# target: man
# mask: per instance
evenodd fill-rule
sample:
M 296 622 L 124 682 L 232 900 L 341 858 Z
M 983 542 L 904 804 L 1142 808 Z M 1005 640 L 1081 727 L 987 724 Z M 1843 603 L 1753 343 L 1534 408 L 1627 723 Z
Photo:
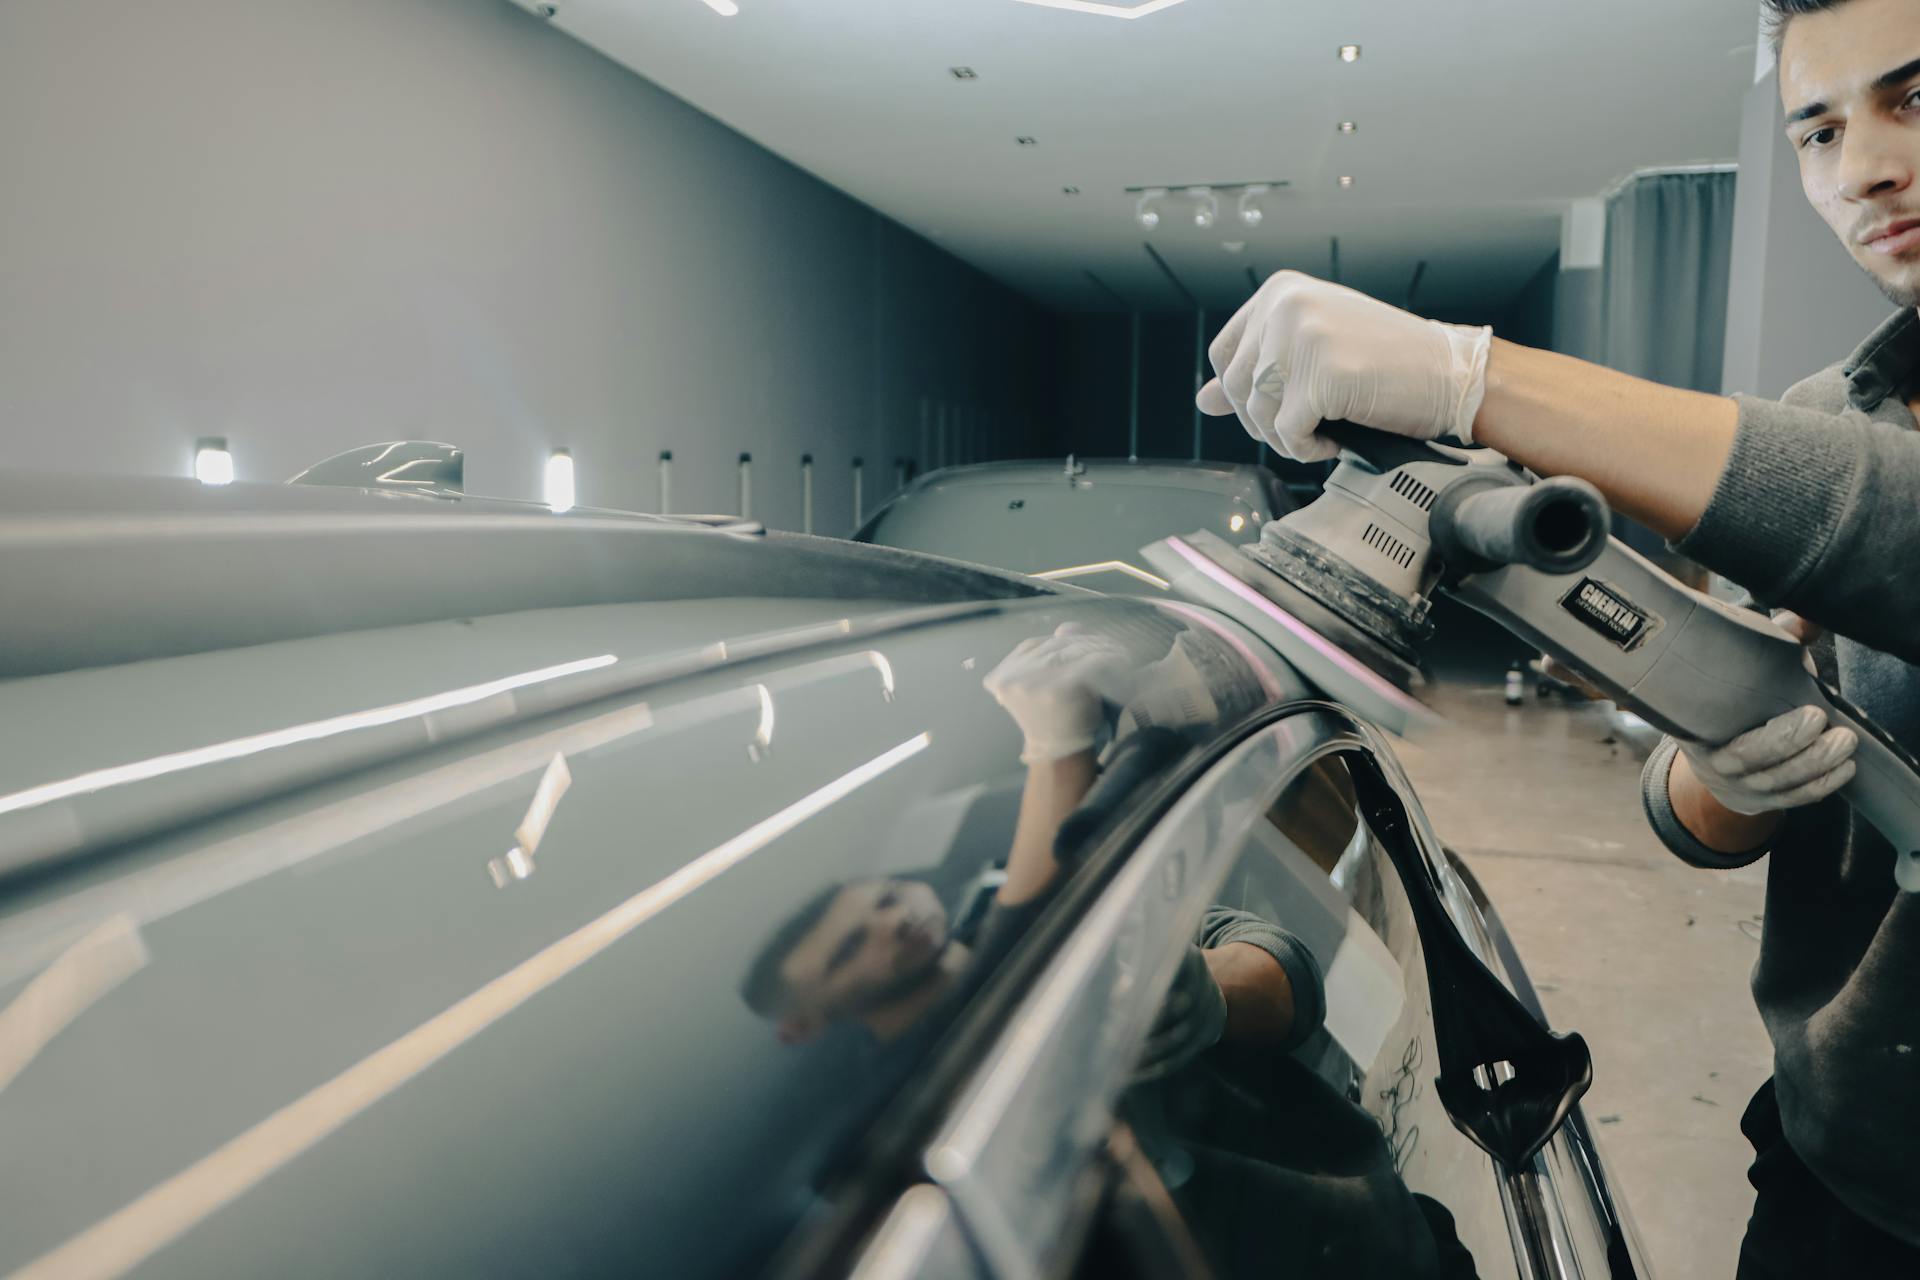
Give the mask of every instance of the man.
M 1797 385 L 1781 403 L 1672 390 L 1564 357 L 1493 340 L 1488 332 L 1425 321 L 1338 287 L 1287 273 L 1268 281 L 1211 346 L 1216 378 L 1200 392 L 1202 409 L 1236 414 L 1250 432 L 1297 458 L 1331 458 L 1336 449 L 1314 433 L 1321 420 L 1345 418 L 1410 436 L 1481 442 L 1545 474 L 1575 474 L 1596 483 L 1617 508 L 1671 539 L 1679 551 L 1834 633 L 1842 690 L 1912 749 L 1920 741 L 1920 590 L 1920 445 L 1912 402 L 1920 382 L 1920 0 L 1763 0 L 1772 17 L 1788 136 L 1798 152 L 1805 193 L 1851 254 L 1901 310 L 1845 361 Z M 1758 1153 L 1750 1176 L 1759 1194 L 1740 1262 L 1741 1277 L 1920 1276 L 1920 897 L 1896 891 L 1889 846 L 1832 795 L 1852 777 L 1853 737 L 1812 708 L 1791 713 L 1727 744 L 1667 747 L 1650 762 L 1648 812 L 1679 855 L 1707 866 L 1742 865 L 1771 850 L 1766 926 L 1752 986 L 1775 1047 L 1775 1078 L 1757 1095 L 1742 1124 Z

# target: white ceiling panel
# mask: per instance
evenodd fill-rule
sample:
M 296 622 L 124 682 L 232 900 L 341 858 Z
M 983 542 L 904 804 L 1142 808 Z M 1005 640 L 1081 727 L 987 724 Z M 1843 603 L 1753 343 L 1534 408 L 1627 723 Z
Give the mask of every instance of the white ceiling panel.
M 1245 267 L 1327 270 L 1331 238 L 1340 237 L 1342 279 L 1399 302 L 1418 262 L 1427 261 L 1417 304 L 1457 312 L 1502 307 L 1557 247 L 1559 210 L 1639 168 L 1730 161 L 1736 152 L 1739 97 L 1751 81 L 1756 25 L 1753 0 L 1187 0 L 1130 18 L 1015 0 L 741 0 L 730 18 L 699 0 L 558 0 L 556 25 L 788 159 L 1049 306 L 1082 311 L 1118 306 L 1086 273 L 1090 271 L 1131 305 L 1184 305 L 1141 244 L 1149 240 L 1207 307 L 1232 307 L 1246 294 Z M 1169 219 L 1150 234 L 1137 225 L 1130 187 L 1286 179 L 1257 229 L 1233 222 L 1231 197 L 1210 233 Z M 1347 42 L 1364 48 L 1352 65 L 1336 57 Z

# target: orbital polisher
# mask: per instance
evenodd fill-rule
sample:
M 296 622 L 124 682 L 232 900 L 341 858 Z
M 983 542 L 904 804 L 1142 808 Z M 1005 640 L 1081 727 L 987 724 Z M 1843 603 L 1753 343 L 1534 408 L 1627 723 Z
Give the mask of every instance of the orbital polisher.
M 1540 479 L 1492 450 L 1457 448 L 1406 439 L 1346 422 L 1321 428 L 1343 448 L 1339 463 L 1316 501 L 1265 526 L 1257 543 L 1241 548 L 1204 533 L 1165 540 L 1145 553 L 1176 589 L 1194 594 L 1253 627 L 1326 692 L 1403 736 L 1432 715 L 1410 696 L 1422 646 L 1432 635 L 1429 605 L 1438 590 L 1483 613 L 1531 646 L 1581 673 L 1609 697 L 1666 733 L 1697 742 L 1721 743 L 1797 707 L 1816 704 L 1859 735 L 1856 776 L 1840 793 L 1894 845 L 1899 887 L 1920 892 L 1920 762 L 1805 666 L 1801 642 L 1766 618 L 1687 587 L 1609 534 L 1610 510 L 1598 490 L 1577 478 Z
M 1763 617 L 1691 590 L 1610 535 L 1610 511 L 1598 489 L 1576 478 L 1540 479 L 1496 452 L 1423 443 L 1343 422 L 1322 427 L 1343 449 L 1321 498 L 1266 525 L 1257 543 L 1239 547 L 1206 532 L 1169 538 L 1142 551 L 1174 591 L 1235 618 L 1261 636 L 1331 698 L 1403 737 L 1435 719 L 1409 692 L 1418 675 L 1420 647 L 1431 637 L 1430 603 L 1444 591 L 1590 679 L 1595 686 L 1661 730 L 1696 741 L 1722 742 L 1796 707 L 1814 704 L 1859 734 L 1858 772 L 1842 793 L 1895 847 L 1898 886 L 1920 891 L 1920 763 L 1805 666 L 1801 642 Z M 1430 871 L 1388 788 L 1354 773 L 1360 803 L 1407 893 L 1426 963 L 1439 1068 L 1435 1089 L 1449 1117 L 1508 1173 L 1522 1176 L 1591 1083 L 1591 1055 L 1577 1033 L 1555 1034 L 1494 975 L 1451 925 Z

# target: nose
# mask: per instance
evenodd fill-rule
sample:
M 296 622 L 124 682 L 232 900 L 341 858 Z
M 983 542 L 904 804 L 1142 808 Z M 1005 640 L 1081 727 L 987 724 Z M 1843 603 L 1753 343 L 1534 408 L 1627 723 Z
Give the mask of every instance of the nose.
M 1915 174 L 1914 140 L 1910 129 L 1893 126 L 1868 117 L 1851 122 L 1843 141 L 1839 178 L 1841 193 L 1846 199 L 1856 202 L 1873 201 L 1900 194 L 1912 186 Z

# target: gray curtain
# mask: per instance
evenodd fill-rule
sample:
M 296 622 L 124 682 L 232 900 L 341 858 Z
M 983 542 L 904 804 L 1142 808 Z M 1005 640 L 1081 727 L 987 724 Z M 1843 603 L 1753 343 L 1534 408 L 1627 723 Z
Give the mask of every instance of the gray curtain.
M 1608 201 L 1605 255 L 1602 270 L 1602 363 L 1627 373 L 1677 387 L 1718 393 L 1721 388 L 1736 176 L 1729 172 L 1651 175 L 1635 179 Z
M 1634 179 L 1608 201 L 1604 261 L 1587 295 L 1569 300 L 1582 315 L 1560 317 L 1578 349 L 1567 352 L 1627 373 L 1675 387 L 1718 393 L 1721 388 L 1731 256 L 1735 177 L 1731 172 L 1652 174 Z M 1634 523 L 1616 517 L 1616 533 L 1632 547 L 1683 573 L 1691 568 L 1666 551 L 1663 540 Z

